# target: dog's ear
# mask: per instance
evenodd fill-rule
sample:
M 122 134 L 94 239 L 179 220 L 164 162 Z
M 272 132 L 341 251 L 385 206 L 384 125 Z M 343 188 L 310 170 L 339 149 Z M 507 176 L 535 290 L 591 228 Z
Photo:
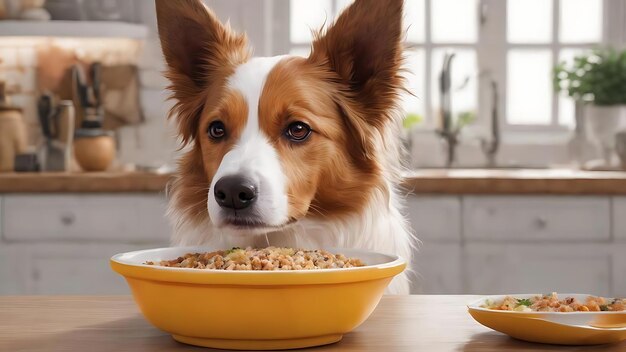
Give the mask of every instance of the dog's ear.
M 403 85 L 399 71 L 402 61 L 402 16 L 403 0 L 357 0 L 348 7 L 325 33 L 321 33 L 313 43 L 309 60 L 316 63 L 324 63 L 337 73 L 342 81 L 349 87 L 350 95 L 354 97 L 375 116 L 385 118 L 378 113 L 387 111 L 397 103 L 399 91 Z M 383 122 L 372 116 L 369 123 L 376 125 Z
M 214 14 L 199 0 L 156 0 L 156 9 L 159 35 L 164 56 L 168 66 L 166 75 L 171 82 L 169 89 L 173 92 L 172 97 L 177 101 L 171 113 L 177 116 L 181 135 L 185 143 L 193 139 L 197 132 L 198 119 L 203 106 L 206 95 L 212 84 L 218 82 L 233 71 L 235 67 L 248 60 L 249 52 L 246 37 L 235 33 L 221 23 Z

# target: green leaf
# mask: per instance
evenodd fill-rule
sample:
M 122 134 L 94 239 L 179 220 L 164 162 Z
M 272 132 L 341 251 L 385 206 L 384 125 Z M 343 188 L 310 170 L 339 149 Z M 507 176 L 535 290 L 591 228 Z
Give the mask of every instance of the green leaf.
M 226 256 L 227 255 L 232 253 L 237 250 L 241 250 L 241 248 L 239 247 L 233 247 L 230 249 L 225 251 Z
M 517 302 L 518 306 L 523 305 L 528 307 L 532 305 L 532 303 L 530 299 L 517 299 Z
M 408 113 L 410 114 L 407 114 L 403 121 L 403 128 L 405 129 L 409 129 L 418 124 L 419 124 L 423 121 L 423 117 L 421 115 L 413 113 Z
M 575 99 L 592 101 L 598 105 L 607 105 L 626 104 L 626 50 L 618 51 L 609 47 L 596 49 L 588 53 L 575 57 L 570 63 L 562 62 L 556 65 L 553 70 L 553 87 L 555 91 L 564 91 Z

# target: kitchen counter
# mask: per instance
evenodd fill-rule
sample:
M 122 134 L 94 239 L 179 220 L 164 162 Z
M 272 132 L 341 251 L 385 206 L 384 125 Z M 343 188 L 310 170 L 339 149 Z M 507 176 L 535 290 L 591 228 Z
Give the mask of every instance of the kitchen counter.
M 46 172 L 42 173 L 0 173 L 0 193 L 51 193 L 74 192 L 97 193 L 126 192 L 163 192 L 172 176 L 171 174 L 161 174 L 146 172 L 101 172 L 79 173 Z
M 626 195 L 626 172 L 612 171 L 585 171 L 570 169 L 512 169 L 508 170 L 488 169 L 424 169 L 406 174 L 404 185 L 411 193 L 420 194 L 450 194 L 454 195 L 465 194 L 495 195 L 515 194 L 519 195 L 528 194 L 557 195 Z
M 156 351 L 209 350 L 193 348 L 176 342 L 167 334 L 158 330 L 145 321 L 130 297 L 122 296 L 29 296 L 21 297 L 0 297 L 0 351 L 15 351 Z M 439 296 L 385 296 L 370 318 L 353 332 L 346 334 L 341 342 L 313 349 L 312 351 L 477 351 L 483 352 L 512 350 L 553 351 L 559 347 L 519 341 L 486 328 L 473 321 L 464 305 L 475 299 L 475 296 Z M 626 343 L 597 347 L 603 351 L 625 351 Z M 587 346 L 584 351 L 596 349 Z
M 515 169 L 507 170 L 485 169 L 425 169 L 407 173 L 404 182 L 405 188 L 414 194 L 483 194 L 487 195 L 508 194 L 596 195 L 626 195 L 626 172 L 592 171 L 583 171 L 567 169 Z M 39 193 L 62 192 L 163 192 L 172 174 L 159 174 L 144 172 L 103 172 L 101 173 L 0 173 L 0 193 Z

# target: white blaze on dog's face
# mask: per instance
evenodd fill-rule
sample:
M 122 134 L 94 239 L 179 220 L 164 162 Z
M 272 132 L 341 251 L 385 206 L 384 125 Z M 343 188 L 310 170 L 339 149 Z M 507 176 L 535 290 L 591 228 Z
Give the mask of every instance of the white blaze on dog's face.
M 314 41 L 309 58 L 291 57 L 249 58 L 246 40 L 221 24 L 199 0 L 170 1 L 157 0 L 157 13 L 161 42 L 169 69 L 167 74 L 176 104 L 173 110 L 184 143 L 190 143 L 192 148 L 181 158 L 178 179 L 173 185 L 176 205 L 189 221 L 199 222 L 208 219 L 214 226 L 245 231 L 266 231 L 284 226 L 305 217 L 327 220 L 359 212 L 366 205 L 372 190 L 381 186 L 380 133 L 391 121 L 402 85 L 398 72 L 401 62 L 401 34 L 402 0 L 356 0 L 325 33 Z
M 229 225 L 236 225 L 250 227 L 255 225 L 260 229 L 270 226 L 280 226 L 288 223 L 288 202 L 285 177 L 278 154 L 265 132 L 260 129 L 259 116 L 259 100 L 269 72 L 282 57 L 255 58 L 237 67 L 233 75 L 227 79 L 226 89 L 241 96 L 247 107 L 247 115 L 238 139 L 230 150 L 223 156 L 219 166 L 212 179 L 208 197 L 208 209 L 211 221 L 218 226 Z M 216 188 L 217 182 L 229 177 L 236 183 Z M 256 193 L 242 199 L 237 189 L 243 187 L 244 191 Z M 228 133 L 228 127 L 224 125 L 225 133 Z M 237 209 L 240 202 L 241 209 Z

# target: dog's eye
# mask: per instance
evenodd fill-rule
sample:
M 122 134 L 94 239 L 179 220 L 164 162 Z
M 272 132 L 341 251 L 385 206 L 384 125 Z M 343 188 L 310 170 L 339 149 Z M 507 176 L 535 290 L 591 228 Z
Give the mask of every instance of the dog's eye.
M 312 131 L 310 127 L 306 123 L 297 121 L 299 122 L 294 122 L 290 124 L 287 128 L 285 132 L 286 137 L 290 140 L 296 142 L 301 142 L 307 139 L 310 135 Z
M 208 130 L 208 134 L 211 139 L 218 140 L 224 137 L 226 133 L 224 124 L 220 121 L 214 121 L 209 125 Z

